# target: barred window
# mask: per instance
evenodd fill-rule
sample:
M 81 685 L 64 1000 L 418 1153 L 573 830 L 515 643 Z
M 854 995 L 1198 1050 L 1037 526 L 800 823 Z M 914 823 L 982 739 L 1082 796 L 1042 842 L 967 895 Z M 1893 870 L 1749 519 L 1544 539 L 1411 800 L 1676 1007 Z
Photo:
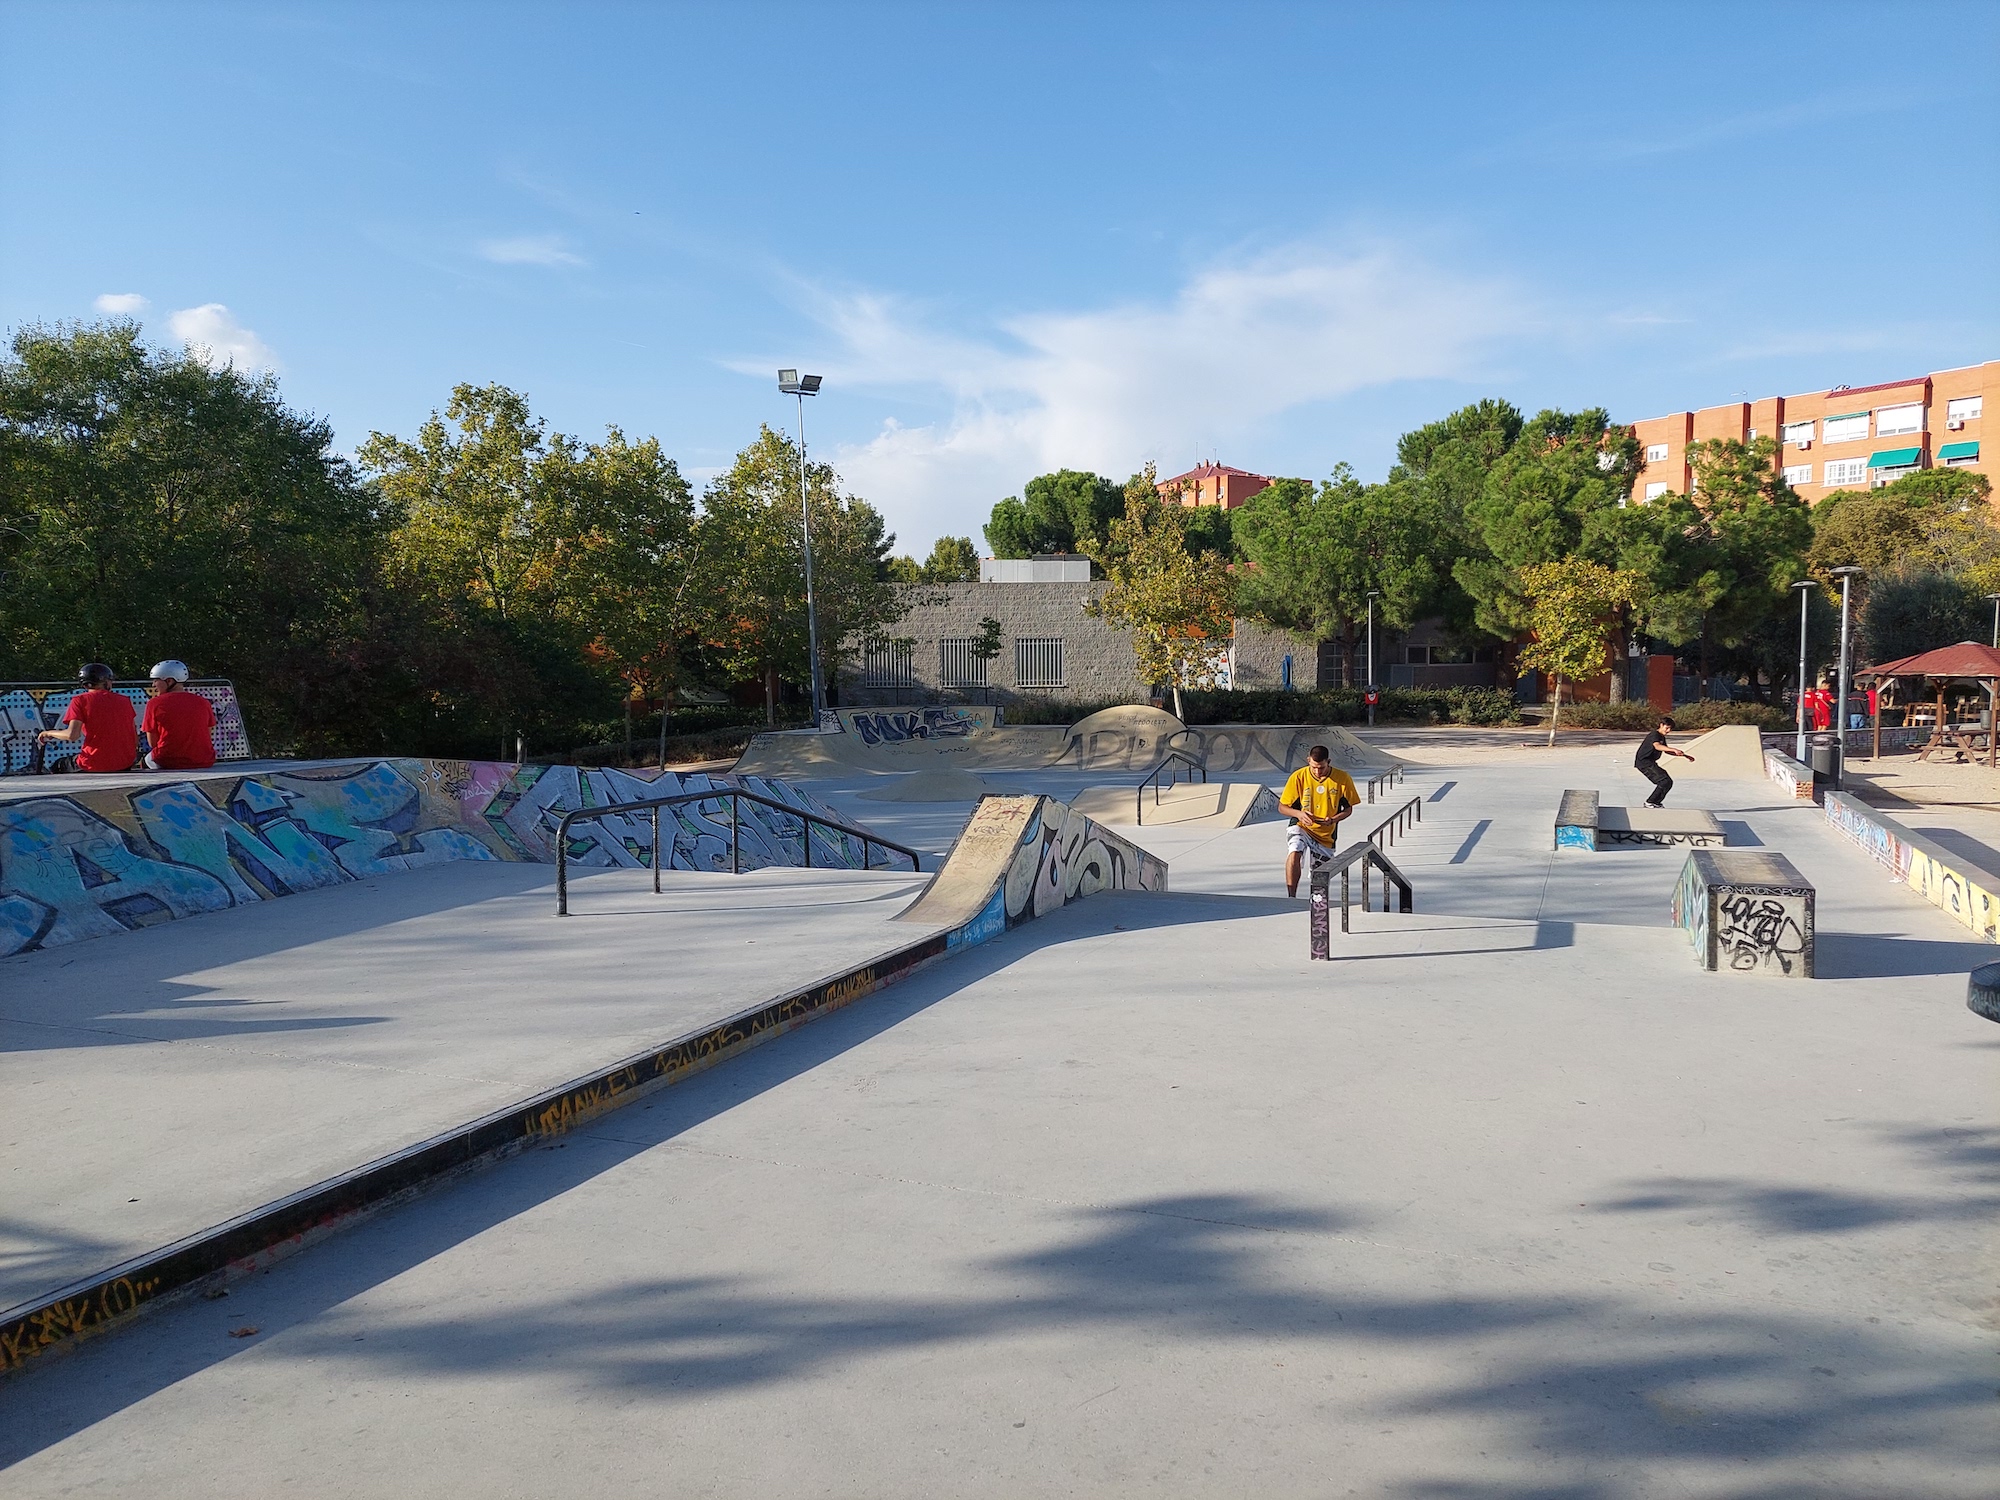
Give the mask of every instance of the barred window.
M 1021 688 L 1049 688 L 1066 686 L 1064 640 L 1060 638 L 1016 638 L 1015 643 L 1016 685 Z
M 982 658 L 974 655 L 972 649 L 975 643 L 970 637 L 940 640 L 940 680 L 945 687 L 972 687 L 983 688 L 989 685 L 990 658 Z
M 912 642 L 876 638 L 867 642 L 864 651 L 863 685 L 873 687 L 911 687 L 915 682 Z

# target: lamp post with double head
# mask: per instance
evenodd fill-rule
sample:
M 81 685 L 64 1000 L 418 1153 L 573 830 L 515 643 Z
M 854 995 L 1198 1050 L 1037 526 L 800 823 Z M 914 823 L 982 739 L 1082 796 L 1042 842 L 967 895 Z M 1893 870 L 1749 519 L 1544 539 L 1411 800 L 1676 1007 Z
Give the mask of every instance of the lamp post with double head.
M 1845 749 L 1849 718 L 1848 706 L 1851 678 L 1850 639 L 1850 593 L 1852 579 L 1866 572 L 1861 566 L 1849 565 L 1830 570 L 1841 580 L 1841 625 L 1835 725 L 1837 733 L 1834 786 L 1838 790 L 1844 790 L 1844 771 Z
M 1795 759 L 1804 764 L 1806 760 L 1806 682 L 1808 638 L 1808 611 L 1810 592 L 1817 585 L 1810 579 L 1793 583 L 1791 587 L 1799 593 L 1801 607 L 1800 622 L 1798 671 L 1796 689 L 1797 731 Z
M 1379 590 L 1370 590 L 1366 595 L 1367 609 L 1367 722 L 1372 728 L 1375 723 L 1375 663 L 1373 629 L 1374 602 L 1379 595 Z
M 800 479 L 806 595 L 809 640 L 812 723 L 815 730 L 821 728 L 825 702 L 820 655 L 818 647 L 809 502 L 807 484 L 806 442 L 803 421 L 803 399 L 819 392 L 823 379 L 817 375 L 800 375 L 797 370 L 781 369 L 778 373 L 779 388 L 783 393 L 795 395 L 798 403 Z

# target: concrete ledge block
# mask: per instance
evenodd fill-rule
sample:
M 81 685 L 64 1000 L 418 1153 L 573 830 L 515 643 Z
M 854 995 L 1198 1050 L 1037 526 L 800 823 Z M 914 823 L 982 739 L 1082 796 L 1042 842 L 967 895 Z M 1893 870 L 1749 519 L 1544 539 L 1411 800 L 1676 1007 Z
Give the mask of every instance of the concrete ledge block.
M 1969 975 L 1967 1003 L 1969 1009 L 1988 1020 L 2000 1022 L 2000 963 L 1980 966 Z
M 1600 809 L 1598 792 L 1589 790 L 1572 789 L 1564 791 L 1555 820 L 1554 845 L 1556 849 L 1572 848 L 1593 851 L 1597 850 Z
M 1721 851 L 1699 848 L 1690 851 L 1673 899 L 1673 919 L 1690 937 L 1698 964 L 1705 970 L 1765 973 L 1794 978 L 1813 978 L 1816 901 L 1815 889 L 1782 854 L 1764 850 Z

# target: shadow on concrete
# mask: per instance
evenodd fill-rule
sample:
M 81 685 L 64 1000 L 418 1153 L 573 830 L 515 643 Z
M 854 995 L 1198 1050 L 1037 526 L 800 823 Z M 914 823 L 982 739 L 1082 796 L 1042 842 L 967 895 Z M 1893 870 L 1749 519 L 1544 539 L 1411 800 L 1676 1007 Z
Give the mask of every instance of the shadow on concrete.
M 1993 961 L 1994 945 L 1970 939 L 1960 942 L 1904 938 L 1886 934 L 1833 932 L 1822 929 L 1816 936 L 1814 973 L 1819 979 L 1917 977 L 1944 974 L 1966 974 L 1979 965 Z
M 464 1304 L 363 1325 L 339 1306 L 854 1048 L 1023 955 L 1038 928 L 1059 939 L 1109 927 L 1120 913 L 1072 911 L 1048 919 L 616 1114 L 584 1131 L 382 1216 L 275 1268 L 256 1289 L 262 1336 L 246 1344 L 223 1338 L 213 1314 L 191 1303 L 26 1372 L 4 1392 L 0 1465 L 16 1462 L 283 1332 L 283 1359 L 316 1361 L 327 1381 L 398 1381 L 415 1394 L 432 1375 L 558 1375 L 568 1389 L 665 1406 L 816 1376 L 852 1380 L 869 1357 L 1099 1329 L 1137 1329 L 1163 1348 L 1179 1340 L 1345 1344 L 1359 1357 L 1402 1346 L 1436 1349 L 1443 1372 L 1422 1396 L 1377 1404 L 1382 1420 L 1458 1413 L 1485 1421 L 1512 1461 L 1533 1463 L 1547 1478 L 1512 1486 L 1441 1474 L 1400 1487 L 1410 1496 L 1627 1497 L 1634 1464 L 1707 1462 L 1733 1495 L 1804 1495 L 1805 1489 L 1758 1488 L 1741 1463 L 1806 1462 L 1821 1476 L 1904 1453 L 1944 1469 L 1980 1462 L 1993 1383 L 1936 1366 L 1933 1352 L 1890 1328 L 1769 1308 L 1725 1313 L 1581 1285 L 1546 1294 L 1461 1293 L 1444 1284 L 1403 1294 L 1300 1274 L 1291 1246 L 1368 1232 L 1369 1217 L 1335 1202 L 1269 1194 L 1162 1194 L 1091 1206 L 1043 1205 L 1049 1231 L 1036 1249 L 962 1263 L 952 1298 L 776 1289 L 752 1276 L 656 1276 L 591 1290 L 494 1288 L 492 1311 L 469 1316 Z M 1607 1212 L 1723 1209 L 1780 1232 L 1859 1228 L 1889 1217 L 1958 1214 L 1943 1197 L 1890 1204 L 1738 1179 L 1647 1184 Z M 1890 1137 L 1951 1171 L 1988 1170 L 2000 1150 L 1998 1132 L 1916 1131 Z M 839 1286 L 844 1247 L 831 1241 L 815 1259 L 817 1284 Z M 1853 1489 L 1815 1483 L 1814 1496 L 1880 1495 L 1861 1472 Z
M 1957 829 L 1936 827 L 1915 829 L 1925 838 L 1988 872 L 2000 873 L 2000 852 L 1983 842 Z
M 1717 819 L 1724 833 L 1725 847 L 1764 847 L 1763 841 L 1748 823 L 1740 820 Z
M 1892 1223 L 1985 1221 L 2000 1214 L 2000 1128 L 1975 1128 L 1876 1128 L 1874 1134 L 1913 1157 L 1912 1181 L 1922 1172 L 1944 1180 L 1944 1191 L 1890 1195 L 1853 1193 L 1816 1187 L 1783 1186 L 1729 1178 L 1669 1178 L 1638 1182 L 1627 1196 L 1595 1205 L 1595 1213 L 1700 1212 L 1724 1217 L 1767 1235 L 1844 1233 Z

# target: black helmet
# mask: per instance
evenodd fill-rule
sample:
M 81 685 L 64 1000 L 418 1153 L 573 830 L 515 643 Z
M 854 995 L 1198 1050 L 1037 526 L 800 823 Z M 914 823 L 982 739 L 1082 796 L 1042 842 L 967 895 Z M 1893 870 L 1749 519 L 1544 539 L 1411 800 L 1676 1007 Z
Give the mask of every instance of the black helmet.
M 91 662 L 80 668 L 77 675 L 79 681 L 89 687 L 109 684 L 115 680 L 115 674 L 110 666 L 101 662 Z

